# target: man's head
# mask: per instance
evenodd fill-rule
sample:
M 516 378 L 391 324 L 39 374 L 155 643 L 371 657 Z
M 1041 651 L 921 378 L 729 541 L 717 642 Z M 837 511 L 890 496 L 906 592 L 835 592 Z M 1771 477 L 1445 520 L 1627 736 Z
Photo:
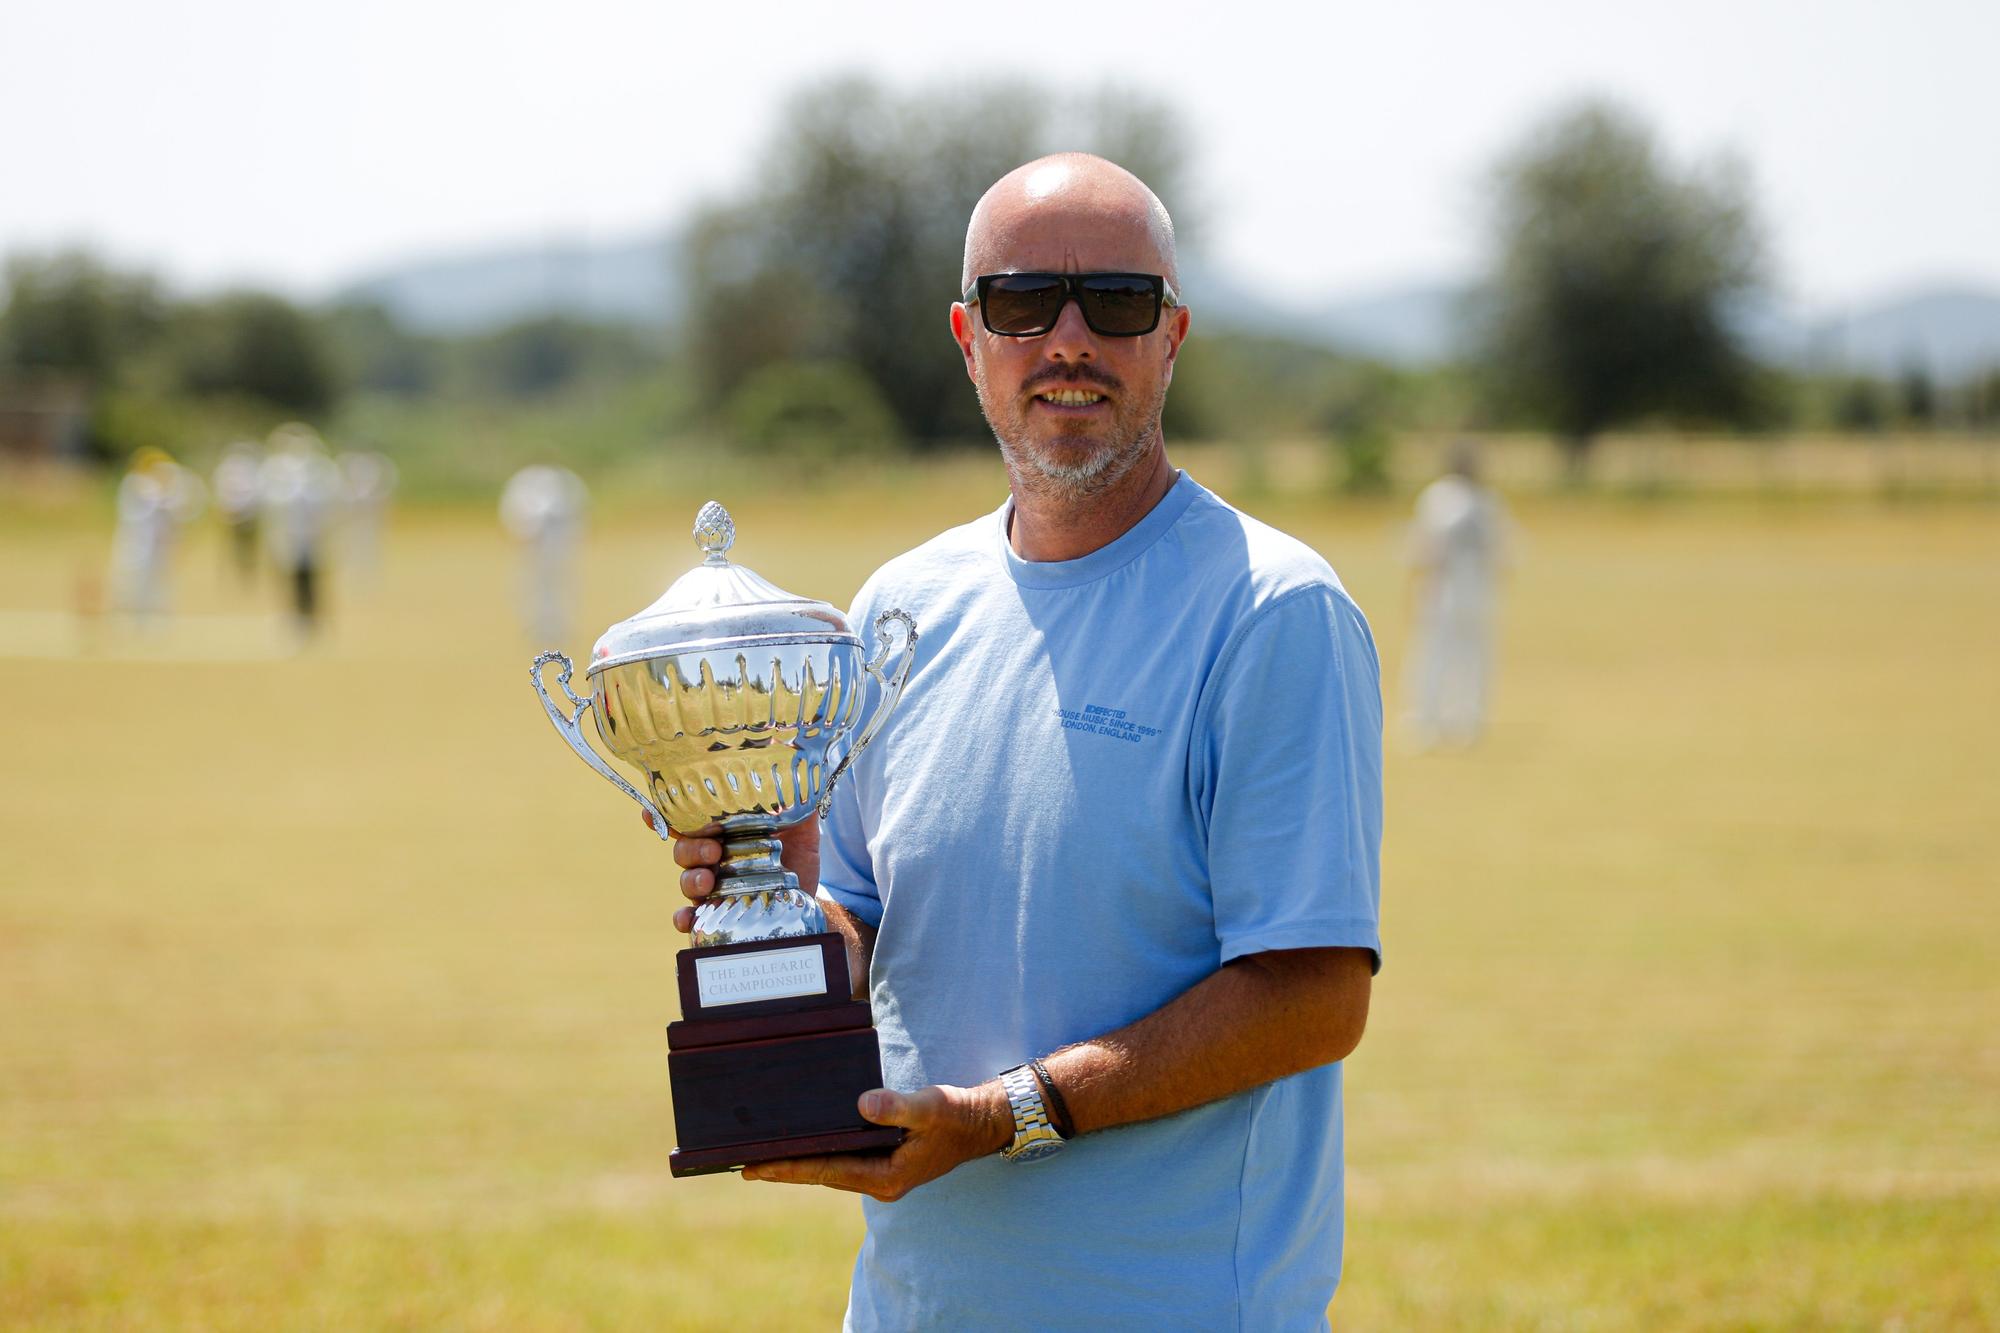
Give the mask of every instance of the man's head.
M 1160 448 L 1160 418 L 1175 359 L 1190 322 L 1185 307 L 1167 305 L 1153 331 L 1131 337 L 1094 332 L 1075 299 L 1066 299 L 1047 332 L 1022 338 L 993 333 L 977 305 L 954 304 L 951 326 L 1016 484 L 1076 499 L 1110 488 Z M 974 210 L 967 232 L 962 287 L 969 290 L 982 275 L 1006 273 L 1114 273 L 1159 275 L 1177 292 L 1173 225 L 1163 205 L 1139 178 L 1102 158 L 1072 153 L 1044 158 L 1018 168 L 992 186 Z

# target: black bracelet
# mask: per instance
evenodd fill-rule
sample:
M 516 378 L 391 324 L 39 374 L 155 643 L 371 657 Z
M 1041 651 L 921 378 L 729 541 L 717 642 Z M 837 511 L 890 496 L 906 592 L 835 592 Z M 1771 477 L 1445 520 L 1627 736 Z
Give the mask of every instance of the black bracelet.
M 1059 1089 L 1055 1084 L 1041 1058 L 1034 1058 L 1028 1063 L 1041 1084 L 1048 1099 L 1052 1125 L 1065 1140 L 1075 1136 L 1074 1121 Z

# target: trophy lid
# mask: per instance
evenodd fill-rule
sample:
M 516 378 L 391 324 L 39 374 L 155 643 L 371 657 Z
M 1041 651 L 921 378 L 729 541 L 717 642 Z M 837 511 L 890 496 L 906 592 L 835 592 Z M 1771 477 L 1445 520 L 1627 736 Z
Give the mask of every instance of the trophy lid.
M 688 652 L 796 642 L 860 644 L 842 612 L 825 602 L 789 594 L 746 567 L 731 563 L 726 554 L 735 540 L 735 524 L 722 504 L 712 500 L 701 507 L 692 533 L 706 555 L 703 561 L 674 582 L 658 600 L 631 617 L 612 626 L 596 641 L 589 673 L 629 661 Z

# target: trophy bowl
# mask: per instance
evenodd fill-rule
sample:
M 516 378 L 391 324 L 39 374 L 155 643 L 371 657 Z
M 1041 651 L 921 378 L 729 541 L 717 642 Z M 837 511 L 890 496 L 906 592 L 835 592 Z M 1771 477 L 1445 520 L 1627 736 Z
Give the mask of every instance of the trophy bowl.
M 776 638 L 715 648 L 694 647 L 669 655 L 609 655 L 593 661 L 588 673 L 599 736 L 612 754 L 642 774 L 645 789 L 675 829 L 692 830 L 738 815 L 768 816 L 776 828 L 787 827 L 812 813 L 828 786 L 829 754 L 845 750 L 864 696 L 864 660 L 859 640 L 850 634 L 833 637 L 816 640 Z
M 649 811 L 659 836 L 720 826 L 724 850 L 714 893 L 696 908 L 694 945 L 718 945 L 824 932 L 824 912 L 779 862 L 779 832 L 826 808 L 838 779 L 874 736 L 899 699 L 913 660 L 917 636 L 913 618 L 897 609 L 876 618 L 877 653 L 870 659 L 842 613 L 825 602 L 790 595 L 727 558 L 736 530 L 725 508 L 712 500 L 700 510 L 694 531 L 706 557 L 644 610 L 606 630 L 592 650 L 586 699 L 569 690 L 573 664 L 559 652 L 544 652 L 533 662 L 532 677 L 550 718 L 573 751 Z M 583 711 L 592 711 L 602 746 L 639 776 L 636 787 L 610 766 L 582 734 Z M 560 662 L 559 683 L 576 710 L 567 714 L 546 688 L 542 668 Z M 872 716 L 860 718 L 869 675 L 881 682 L 883 694 Z M 888 634 L 892 624 L 902 629 L 899 643 Z

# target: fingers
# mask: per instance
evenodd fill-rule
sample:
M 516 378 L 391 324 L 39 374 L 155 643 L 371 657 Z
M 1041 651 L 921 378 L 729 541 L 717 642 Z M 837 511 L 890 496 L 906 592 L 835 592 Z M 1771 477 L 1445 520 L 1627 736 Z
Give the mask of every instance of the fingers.
M 680 878 L 681 891 L 687 898 L 700 899 L 714 890 L 716 880 L 712 867 L 719 863 L 722 855 L 722 844 L 716 839 L 694 835 L 683 835 L 676 833 L 673 848 L 675 862 L 684 868 Z
M 833 1154 L 816 1157 L 768 1161 L 744 1168 L 742 1175 L 745 1180 L 814 1185 L 865 1194 L 888 1202 L 901 1197 L 909 1188 L 900 1181 L 893 1154 L 887 1157 L 852 1154 Z
M 711 867 L 719 863 L 722 853 L 722 844 L 717 840 L 711 838 L 677 835 L 673 847 L 673 855 L 676 863 L 685 868 Z
M 925 1127 L 933 1119 L 934 1113 L 922 1093 L 911 1095 L 901 1094 L 888 1089 L 875 1089 L 861 1095 L 857 1106 L 864 1118 L 875 1124 L 913 1129 Z

